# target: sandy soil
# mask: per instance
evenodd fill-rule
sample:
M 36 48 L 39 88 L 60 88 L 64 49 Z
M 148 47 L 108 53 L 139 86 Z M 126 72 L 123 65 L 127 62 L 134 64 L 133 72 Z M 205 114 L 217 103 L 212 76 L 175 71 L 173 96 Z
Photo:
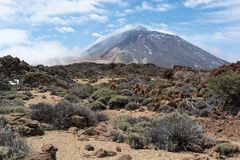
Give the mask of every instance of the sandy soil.
M 60 101 L 62 98 L 58 96 L 52 95 L 51 96 L 50 92 L 48 92 L 42 93 L 37 90 L 33 90 L 31 91 L 34 97 L 34 99 L 32 99 L 25 101 L 26 106 L 28 106 L 33 104 L 42 103 L 42 102 L 45 103 L 49 103 L 54 104 Z M 42 97 L 45 96 L 45 98 Z
M 140 150 L 134 150 L 130 148 L 127 144 L 104 141 L 99 141 L 91 139 L 89 140 L 91 141 L 80 141 L 76 139 L 78 138 L 69 133 L 62 131 L 53 131 L 49 132 L 46 132 L 45 136 L 37 137 L 31 137 L 27 139 L 28 143 L 34 147 L 37 151 L 40 151 L 42 145 L 47 144 L 52 144 L 58 147 L 59 151 L 58 149 L 57 156 L 58 160 L 83 160 L 98 159 L 93 157 L 87 158 L 86 159 L 85 155 L 93 155 L 97 150 L 101 148 L 107 150 L 116 152 L 116 147 L 119 146 L 122 150 L 122 152 L 117 152 L 117 156 L 106 158 L 101 158 L 103 159 L 112 160 L 116 160 L 121 156 L 125 154 L 128 154 L 132 156 L 133 160 L 170 160 L 168 159 L 175 160 L 181 160 L 187 157 L 192 157 L 194 153 L 183 152 L 185 153 L 176 153 L 168 152 L 160 150 L 150 150 L 146 149 Z M 83 148 L 88 144 L 92 144 L 95 148 L 95 151 L 87 151 Z M 214 160 L 214 158 L 208 157 L 212 160 Z M 197 155 L 203 156 L 205 156 L 201 154 Z
M 116 78 L 102 77 L 104 78 L 99 78 L 97 82 L 94 83 L 90 83 L 92 85 L 97 85 L 105 83 L 109 83 L 111 81 L 115 80 L 119 80 L 122 78 Z M 74 81 L 80 84 L 85 84 L 89 83 L 89 81 L 88 79 L 75 79 Z

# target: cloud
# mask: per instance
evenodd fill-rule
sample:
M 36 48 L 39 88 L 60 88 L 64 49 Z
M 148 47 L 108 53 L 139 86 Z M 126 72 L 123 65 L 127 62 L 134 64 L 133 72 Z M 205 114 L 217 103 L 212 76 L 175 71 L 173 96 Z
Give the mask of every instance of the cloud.
M 218 57 L 228 61 L 231 62 L 235 62 L 239 60 L 240 60 L 240 55 L 237 47 L 233 47 L 235 46 L 239 46 L 240 44 L 240 27 L 236 26 L 234 27 L 227 27 L 221 30 L 222 31 L 218 31 L 211 33 L 200 34 L 186 35 L 187 34 L 181 36 L 186 39 L 190 42 L 202 48 L 212 54 L 213 54 Z
M 63 33 L 71 33 L 75 31 L 72 27 L 68 27 L 64 26 L 62 27 L 56 27 L 55 29 L 60 32 Z
M 95 32 L 91 34 L 93 37 L 97 38 L 101 38 L 103 36 L 99 33 Z
M 165 3 L 158 3 L 153 5 L 150 3 L 145 1 L 143 2 L 142 2 L 141 6 L 137 6 L 136 9 L 138 11 L 147 11 L 162 12 L 167 11 L 173 8 L 173 6 L 169 4 Z
M 63 64 L 67 62 L 65 61 L 66 57 L 68 57 L 79 54 L 80 53 L 80 49 L 78 48 L 74 48 L 70 49 L 66 47 L 61 43 L 56 41 L 42 41 L 38 42 L 35 42 L 30 45 L 16 45 L 6 49 L 5 49 L 1 51 L 0 49 L 0 56 L 2 56 L 10 54 L 13 56 L 20 57 L 18 58 L 23 59 L 29 63 L 33 65 L 41 64 L 48 65 L 52 65 L 61 63 Z
M 23 30 L 15 29 L 0 29 L 0 47 L 12 45 L 23 43 L 27 42 L 29 37 L 27 31 Z
M 103 23 L 108 21 L 108 17 L 104 15 L 92 14 L 91 15 L 90 13 L 89 18 L 94 21 L 101 22 Z
M 56 3 L 56 0 L 30 0 L 26 1 L 18 0 L 0 0 L 0 21 L 5 22 L 12 22 L 17 23 L 15 22 L 21 23 L 26 22 L 30 24 L 34 24 L 35 25 L 43 23 L 50 23 L 52 19 L 56 20 L 61 21 L 65 23 L 70 21 L 69 18 L 76 16 L 78 17 L 90 15 L 90 20 L 100 20 L 97 22 L 103 22 L 107 19 L 105 14 L 109 13 L 104 5 L 109 4 L 121 4 L 122 2 L 123 7 L 127 5 L 126 1 L 125 3 L 120 0 L 89 0 L 85 1 L 81 0 L 58 0 Z M 75 23 L 72 20 L 71 23 Z
M 203 10 L 204 11 L 202 15 L 201 13 L 200 21 L 206 23 L 206 22 L 211 23 L 239 23 L 240 19 L 240 11 L 239 13 L 240 7 L 240 1 L 238 0 L 220 0 L 222 1 L 216 0 L 186 0 L 184 3 L 185 7 L 192 8 L 199 8 Z
M 186 0 L 184 3 L 185 6 L 190 8 L 194 8 L 201 5 L 208 4 L 211 2 L 215 1 L 213 0 Z

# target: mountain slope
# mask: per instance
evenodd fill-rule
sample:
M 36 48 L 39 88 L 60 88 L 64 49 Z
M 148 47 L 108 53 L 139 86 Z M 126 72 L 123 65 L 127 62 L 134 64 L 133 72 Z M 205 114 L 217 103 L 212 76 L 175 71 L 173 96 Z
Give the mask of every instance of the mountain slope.
M 166 34 L 154 31 L 149 31 L 142 27 L 138 27 L 138 28 L 121 33 L 110 37 L 96 44 L 87 50 L 85 54 L 86 56 L 80 61 L 91 61 L 101 63 L 152 63 L 158 66 L 165 67 L 171 67 L 174 65 L 180 65 L 200 69 L 211 69 L 229 63 L 216 57 L 196 46 L 175 35 Z

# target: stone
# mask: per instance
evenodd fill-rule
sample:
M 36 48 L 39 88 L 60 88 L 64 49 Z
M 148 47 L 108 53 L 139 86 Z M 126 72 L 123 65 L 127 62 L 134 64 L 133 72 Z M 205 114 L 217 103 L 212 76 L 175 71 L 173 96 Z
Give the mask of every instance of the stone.
M 141 112 L 145 112 L 145 109 L 143 108 L 141 108 L 137 111 Z
M 99 158 L 110 157 L 115 156 L 118 154 L 116 152 L 104 150 L 105 149 L 99 149 L 95 154 L 96 157 Z
M 73 134 L 77 134 L 78 130 L 78 128 L 76 127 L 70 127 L 67 132 Z
M 122 151 L 120 146 L 117 146 L 116 149 L 117 152 L 121 152 Z
M 37 153 L 33 155 L 26 158 L 26 160 L 56 160 L 56 153 L 58 149 L 59 148 L 54 147 L 52 144 L 48 144 L 43 146 L 42 147 L 42 153 Z
M 124 155 L 118 158 L 117 160 L 132 160 L 132 157 L 131 156 L 127 154 L 128 155 Z
M 85 148 L 85 150 L 90 151 L 94 151 L 95 148 L 91 145 L 86 145 Z
M 86 127 L 87 125 L 87 121 L 85 117 L 77 116 L 79 115 L 75 115 L 70 117 L 70 121 L 69 121 L 71 126 L 81 128 L 81 129 Z
M 41 149 L 43 153 L 50 153 L 55 152 L 59 149 L 55 147 L 51 144 L 45 144 L 47 145 L 43 145 Z

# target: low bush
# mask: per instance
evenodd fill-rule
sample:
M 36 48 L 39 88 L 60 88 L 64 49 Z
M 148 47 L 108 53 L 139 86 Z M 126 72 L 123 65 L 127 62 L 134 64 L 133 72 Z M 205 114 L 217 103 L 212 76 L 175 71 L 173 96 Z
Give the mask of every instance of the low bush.
M 201 129 L 189 116 L 180 114 L 180 113 L 175 112 L 153 120 L 152 125 L 152 131 L 151 129 L 152 135 L 152 141 L 154 145 L 161 149 L 165 149 L 169 151 L 180 151 L 187 150 L 188 143 L 189 144 L 199 144 L 200 142 L 200 138 L 204 137 L 203 136 L 203 133 Z
M 110 131 L 111 135 L 113 141 L 119 143 L 123 143 L 125 140 L 124 134 L 123 134 L 119 131 L 115 130 L 111 130 L 113 131 Z
M 128 116 L 122 116 L 116 117 L 111 120 L 111 126 L 113 130 L 114 130 L 120 133 L 116 135 L 111 134 L 117 139 L 119 134 L 124 136 L 126 140 L 132 148 L 138 149 L 150 146 L 154 146 L 160 149 L 164 149 L 170 151 L 178 151 L 193 150 L 189 146 L 193 144 L 200 147 L 200 151 L 201 149 L 203 140 L 206 139 L 201 129 L 191 118 L 186 115 L 183 115 L 179 113 L 174 112 L 160 117 L 150 119 L 141 117 L 135 118 Z
M 131 111 L 139 109 L 140 105 L 139 107 L 139 104 L 132 102 L 130 103 L 128 103 L 125 107 L 125 109 Z
M 83 99 L 87 98 L 92 94 L 94 90 L 92 86 L 88 84 L 81 84 L 83 85 L 74 86 L 71 90 L 70 88 L 70 92 L 69 90 L 70 94 L 74 95 L 81 99 Z
M 33 94 L 32 96 L 31 92 L 22 92 L 8 91 L 10 92 L 6 92 L 6 99 L 12 100 L 17 99 L 28 100 L 33 98 Z
M 79 100 L 78 96 L 70 94 L 66 94 L 64 97 L 64 99 L 65 99 L 73 103 L 78 103 L 79 101 Z
M 95 101 L 97 100 L 105 104 L 107 104 L 110 99 L 113 95 L 113 92 L 111 90 L 103 88 L 96 90 L 91 96 L 90 98 L 94 100 Z
M 142 103 L 142 105 L 146 106 L 147 105 L 152 102 L 155 101 L 156 98 L 152 97 L 148 97 L 150 98 L 145 98 Z
M 230 107 L 226 109 L 229 109 L 235 113 L 237 113 L 240 109 L 240 98 L 239 100 L 240 94 L 240 75 L 239 75 L 235 73 L 229 73 L 227 74 L 222 74 L 215 77 L 210 78 L 209 81 L 209 88 L 215 92 L 218 95 L 224 98 L 229 106 Z
M 144 145 L 143 141 L 144 141 L 142 137 L 138 134 L 130 134 L 129 136 L 128 134 L 127 141 L 127 142 L 131 148 L 136 149 L 143 149 Z
M 21 100 L 23 99 L 7 100 L 4 99 L 0 101 L 0 114 L 7 114 L 17 112 L 25 112 L 24 102 Z
M 128 103 L 128 98 L 125 96 L 115 96 L 111 98 L 108 103 L 109 107 L 109 109 L 115 109 L 124 108 Z
M 66 90 L 61 87 L 52 85 L 49 87 L 51 95 L 61 96 L 62 97 L 66 94 Z
M 175 109 L 172 107 L 168 105 L 163 105 L 158 108 L 157 112 L 162 113 L 170 113 L 174 111 Z
M 100 101 L 97 100 L 93 102 L 90 104 L 91 109 L 96 111 L 97 110 L 103 110 L 107 109 L 106 105 Z
M 228 143 L 221 143 L 223 144 L 219 144 L 217 147 L 220 154 L 223 155 L 228 156 L 235 153 L 240 152 L 240 150 L 239 146 L 234 144 Z
M 32 151 L 30 147 L 27 144 L 27 142 L 19 137 L 17 137 L 11 129 L 6 126 L 0 128 L 0 159 L 10 160 L 14 160 L 23 159 L 29 155 L 30 155 Z
M 99 122 L 99 121 L 106 120 L 108 119 L 106 114 L 99 113 L 91 110 L 91 109 L 82 106 L 78 104 L 73 104 L 68 101 L 64 100 L 55 105 L 54 107 L 54 105 L 46 104 L 42 103 L 31 106 L 30 116 L 32 119 L 47 123 L 53 125 L 54 129 L 66 129 L 70 127 L 71 127 L 70 121 L 70 117 L 75 115 L 80 116 L 86 118 L 87 123 L 87 127 L 92 126 Z

